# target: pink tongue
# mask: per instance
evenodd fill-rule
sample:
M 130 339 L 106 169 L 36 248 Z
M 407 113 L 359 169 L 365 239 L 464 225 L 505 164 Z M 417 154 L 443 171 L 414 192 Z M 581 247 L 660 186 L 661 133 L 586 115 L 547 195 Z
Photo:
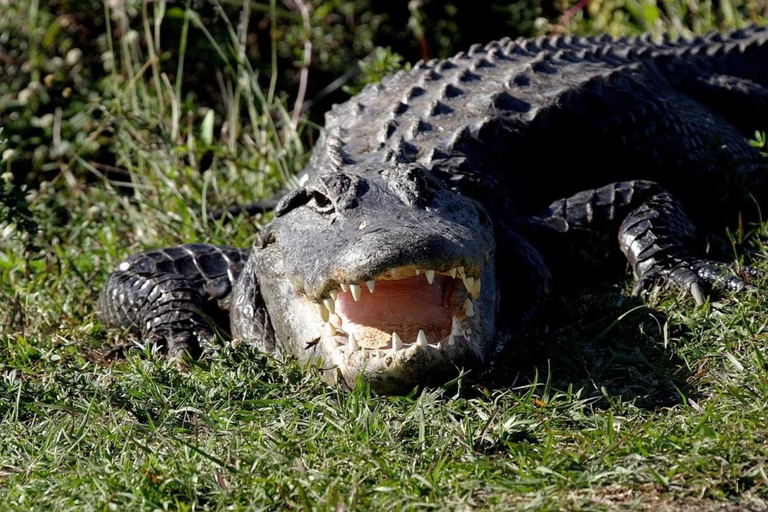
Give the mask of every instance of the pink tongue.
M 436 342 L 450 335 L 451 321 L 450 313 L 443 301 L 443 290 L 440 279 L 430 286 L 423 275 L 407 279 L 377 281 L 372 295 L 363 284 L 360 302 L 355 302 L 349 292 L 339 292 L 336 304 L 336 312 L 342 320 L 342 327 L 346 332 L 354 334 L 360 345 L 369 348 L 381 348 L 390 346 L 392 333 L 396 332 L 404 343 L 411 343 L 415 341 L 419 330 L 424 330 L 429 342 Z

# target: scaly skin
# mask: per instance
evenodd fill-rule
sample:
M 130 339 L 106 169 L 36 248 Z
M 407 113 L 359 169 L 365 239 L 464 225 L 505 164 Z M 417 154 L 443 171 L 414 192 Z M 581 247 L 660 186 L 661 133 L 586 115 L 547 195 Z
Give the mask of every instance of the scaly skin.
M 322 361 L 327 381 L 367 379 L 376 391 L 395 392 L 440 379 L 466 365 L 489 365 L 510 340 L 523 333 L 552 290 L 554 276 L 573 273 L 579 259 L 600 262 L 622 252 L 638 278 L 637 291 L 653 283 L 677 286 L 702 303 L 710 284 L 735 293 L 749 287 L 750 269 L 736 273 L 723 263 L 700 259 L 694 222 L 717 232 L 741 215 L 747 220 L 768 203 L 768 186 L 757 151 L 744 140 L 768 118 L 768 30 L 754 27 L 724 36 L 714 34 L 687 41 L 561 37 L 494 42 L 443 61 L 431 61 L 383 79 L 327 114 L 325 127 L 306 169 L 307 183 L 284 197 L 242 266 L 245 254 L 225 248 L 213 273 L 202 279 L 188 263 L 191 257 L 217 251 L 210 246 L 187 247 L 183 252 L 151 252 L 128 259 L 108 280 L 99 308 L 107 323 L 133 327 L 145 338 L 166 344 L 171 352 L 198 350 L 199 340 L 209 340 L 213 332 L 200 313 L 213 304 L 231 308 L 231 335 L 269 351 L 294 356 L 303 362 Z
M 224 310 L 228 310 L 232 286 L 240 274 L 248 255 L 248 250 L 202 244 L 189 244 L 181 246 L 143 252 L 124 260 L 111 275 L 101 295 L 97 306 L 100 316 L 109 324 L 131 328 L 149 342 L 159 344 L 171 355 L 187 352 L 198 356 L 203 345 L 212 339 L 213 331 L 208 320 L 217 316 Z

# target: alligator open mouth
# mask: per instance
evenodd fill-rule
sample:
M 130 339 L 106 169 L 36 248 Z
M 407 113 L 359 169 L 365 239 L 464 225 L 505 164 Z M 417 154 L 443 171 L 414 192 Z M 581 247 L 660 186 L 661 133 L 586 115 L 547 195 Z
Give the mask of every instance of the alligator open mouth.
M 363 283 L 333 283 L 326 297 L 315 304 L 323 325 L 323 340 L 337 355 L 364 359 L 369 357 L 404 356 L 421 351 L 455 351 L 456 347 L 471 340 L 472 332 L 471 319 L 475 316 L 482 285 L 480 276 L 468 276 L 460 265 L 443 272 L 409 266 L 391 269 Z

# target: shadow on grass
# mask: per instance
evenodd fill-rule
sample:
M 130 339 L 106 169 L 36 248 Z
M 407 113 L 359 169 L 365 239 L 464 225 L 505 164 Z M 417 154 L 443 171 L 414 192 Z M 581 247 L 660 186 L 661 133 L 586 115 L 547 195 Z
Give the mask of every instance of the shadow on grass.
M 673 346 L 664 341 L 669 339 L 669 326 L 665 315 L 648 307 L 642 300 L 628 296 L 620 289 L 606 286 L 602 288 L 593 288 L 578 292 L 573 292 L 554 300 L 538 320 L 539 332 L 522 339 L 511 339 L 500 357 L 493 371 L 483 383 L 491 387 L 518 386 L 548 380 L 553 389 L 583 389 L 588 396 L 603 397 L 597 404 L 607 405 L 615 400 L 632 401 L 639 407 L 650 409 L 675 405 L 698 393 L 690 384 L 693 376 L 684 361 L 676 353 Z

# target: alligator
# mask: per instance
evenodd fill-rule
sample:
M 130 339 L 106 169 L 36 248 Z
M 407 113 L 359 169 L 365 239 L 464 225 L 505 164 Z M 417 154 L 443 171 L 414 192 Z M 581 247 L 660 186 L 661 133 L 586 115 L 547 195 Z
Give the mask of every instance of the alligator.
M 757 217 L 758 208 L 768 206 L 768 187 L 758 150 L 745 139 L 768 120 L 768 29 L 750 27 L 724 35 L 714 33 L 689 39 L 626 38 L 561 36 L 495 41 L 442 60 L 431 60 L 384 78 L 326 114 L 325 125 L 305 169 L 301 186 L 284 194 L 250 250 L 196 243 L 147 251 L 120 262 L 107 281 L 97 307 L 105 323 L 130 329 L 170 354 L 199 356 L 214 338 L 214 326 L 229 323 L 232 338 L 256 345 L 260 350 L 317 365 L 325 381 L 352 385 L 361 378 L 376 392 L 395 393 L 448 378 L 462 368 L 489 368 L 537 322 L 556 282 L 621 257 L 636 276 L 635 294 L 653 285 L 676 287 L 701 305 L 713 288 L 720 293 L 741 293 L 754 287 L 756 271 L 706 258 L 693 222 L 723 236 L 726 226 Z

